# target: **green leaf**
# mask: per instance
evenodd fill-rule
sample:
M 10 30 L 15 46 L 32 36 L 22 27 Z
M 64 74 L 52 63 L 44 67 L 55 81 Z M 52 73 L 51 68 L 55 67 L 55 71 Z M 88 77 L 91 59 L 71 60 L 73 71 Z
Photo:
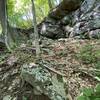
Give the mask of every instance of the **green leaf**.
M 24 96 L 23 95 L 23 100 L 27 100 L 28 99 Z
M 98 77 L 100 74 L 100 73 L 96 73 L 96 75 L 99 75 L 94 78 L 99 81 L 100 81 L 100 77 Z
M 97 99 L 93 99 L 96 100 L 100 100 L 100 98 L 95 98 Z
M 91 100 L 87 97 L 82 95 L 78 97 L 77 96 L 77 100 Z
M 99 93 L 100 93 L 100 84 L 97 84 L 95 88 L 95 91 Z
M 91 88 L 85 88 L 82 90 L 83 94 L 83 95 L 87 96 L 91 96 L 93 94 L 94 90 Z

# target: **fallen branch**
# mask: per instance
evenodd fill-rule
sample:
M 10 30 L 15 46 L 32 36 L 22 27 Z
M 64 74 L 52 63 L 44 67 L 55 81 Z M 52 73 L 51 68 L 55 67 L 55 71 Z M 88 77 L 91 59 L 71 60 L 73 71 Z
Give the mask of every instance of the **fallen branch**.
M 64 77 L 66 77 L 66 75 L 58 71 L 53 68 L 51 68 L 45 65 L 43 65 L 44 67 L 53 72 Z

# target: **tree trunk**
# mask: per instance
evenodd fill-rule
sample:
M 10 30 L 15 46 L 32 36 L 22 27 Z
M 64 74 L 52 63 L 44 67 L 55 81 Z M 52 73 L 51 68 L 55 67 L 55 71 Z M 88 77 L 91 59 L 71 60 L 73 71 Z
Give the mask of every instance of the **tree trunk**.
M 7 5 L 7 1 L 5 0 L 1 0 L 0 3 L 0 13 L 1 11 L 0 16 L 1 24 L 4 36 L 5 43 L 8 50 L 11 51 L 11 49 L 8 42 L 8 29 L 7 16 L 7 7 L 6 9 Z
M 15 29 L 10 26 L 9 27 L 8 19 L 7 6 L 7 0 L 0 0 L 0 19 L 2 30 L 2 36 L 1 35 L 0 37 L 3 37 L 1 36 L 5 37 L 1 39 L 3 39 L 2 42 L 4 42 L 8 49 L 11 51 L 12 46 L 13 48 L 14 42 L 16 42 L 16 38 L 17 36 L 13 33 L 17 33 L 16 29 Z
M 36 17 L 35 7 L 34 2 L 35 1 L 31 0 L 32 2 L 32 10 L 33 18 L 34 30 L 33 30 L 35 38 L 35 42 L 36 50 L 36 55 L 38 59 L 40 55 L 40 49 L 39 42 L 39 38 L 37 26 Z
M 5 20 L 5 15 L 6 17 L 5 12 L 5 2 L 7 1 L 3 0 L 0 0 L 0 19 L 1 25 L 3 30 L 5 30 L 5 22 L 4 24 Z

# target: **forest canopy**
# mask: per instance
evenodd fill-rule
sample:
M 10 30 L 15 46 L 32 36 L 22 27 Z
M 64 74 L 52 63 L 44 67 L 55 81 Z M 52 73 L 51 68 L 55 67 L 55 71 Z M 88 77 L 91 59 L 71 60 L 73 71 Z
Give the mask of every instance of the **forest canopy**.
M 11 26 L 18 27 L 27 28 L 32 27 L 32 17 L 33 19 L 32 14 L 31 6 L 32 6 L 31 0 L 7 0 L 7 7 L 8 17 L 9 23 Z M 50 10 L 48 3 L 48 0 L 35 0 L 36 13 L 37 21 L 39 24 L 43 19 L 43 18 L 47 16 L 47 15 Z M 61 2 L 59 1 L 61 0 L 57 0 L 55 1 L 51 0 L 54 6 L 54 7 Z

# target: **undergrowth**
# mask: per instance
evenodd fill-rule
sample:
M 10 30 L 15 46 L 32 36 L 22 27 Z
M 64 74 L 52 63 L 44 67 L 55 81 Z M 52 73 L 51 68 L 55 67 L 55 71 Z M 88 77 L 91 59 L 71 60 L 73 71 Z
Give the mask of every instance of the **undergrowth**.
M 100 100 L 100 84 L 97 84 L 95 88 L 84 88 L 81 90 L 81 94 L 77 97 L 77 100 Z
M 77 58 L 79 59 L 81 63 L 87 65 L 91 64 L 94 70 L 93 71 L 93 75 L 94 73 L 95 77 L 99 78 L 97 79 L 100 80 L 100 47 L 99 49 L 94 47 L 93 45 L 88 44 L 86 45 L 82 48 L 81 49 L 79 54 L 77 54 Z M 81 94 L 77 97 L 77 100 L 100 100 L 100 84 L 97 84 L 95 88 L 94 89 L 92 88 L 84 88 L 81 90 Z

